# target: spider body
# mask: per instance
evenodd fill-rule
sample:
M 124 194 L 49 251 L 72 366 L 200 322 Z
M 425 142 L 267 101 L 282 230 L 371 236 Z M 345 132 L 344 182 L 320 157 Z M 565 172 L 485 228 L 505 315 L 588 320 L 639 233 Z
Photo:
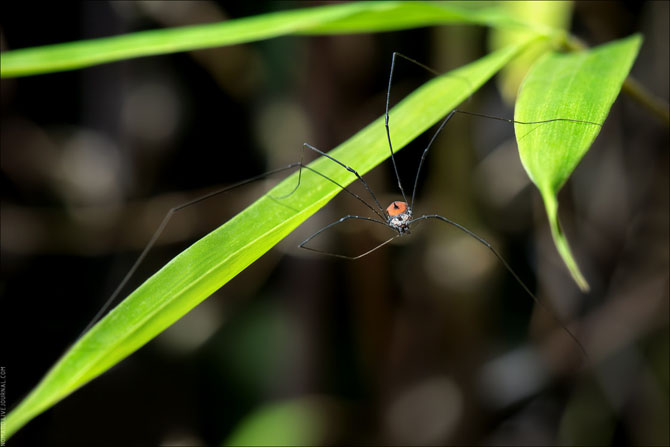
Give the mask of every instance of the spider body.
M 406 202 L 394 201 L 385 209 L 388 216 L 387 222 L 390 227 L 398 231 L 399 235 L 411 233 L 409 226 L 412 216 L 412 211 L 410 207 Z

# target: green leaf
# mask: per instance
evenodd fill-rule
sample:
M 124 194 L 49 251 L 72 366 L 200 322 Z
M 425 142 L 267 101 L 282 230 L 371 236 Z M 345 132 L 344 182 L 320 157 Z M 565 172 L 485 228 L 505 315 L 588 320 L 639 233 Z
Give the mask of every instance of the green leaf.
M 497 7 L 470 9 L 448 4 L 413 2 L 359 2 L 276 12 L 226 21 L 219 23 L 146 31 L 117 36 L 7 51 L 0 55 L 0 77 L 16 77 L 76 69 L 125 59 L 245 43 L 292 34 L 336 34 L 387 31 L 442 24 L 472 24 L 515 27 L 526 26 Z
M 627 76 L 641 44 L 641 36 L 636 35 L 586 51 L 566 54 L 550 53 L 537 62 L 524 81 L 515 109 L 515 121 L 533 122 L 557 118 L 564 118 L 599 123 L 603 123 Z M 602 128 L 592 124 L 557 121 L 535 125 L 516 124 L 515 128 L 521 161 L 530 178 L 539 189 L 545 204 L 555 244 L 573 278 L 582 290 L 587 291 L 589 287 L 573 257 L 566 239 L 559 224 L 557 194 L 576 167 Z
M 172 260 L 131 294 L 79 340 L 57 363 L 30 394 L 5 420 L 5 432 L 8 437 L 30 420 L 72 392 L 134 352 L 222 286 L 272 247 L 341 191 L 335 184 L 308 170 L 303 170 L 301 186 L 286 200 L 274 199 L 290 192 L 296 185 L 297 173 L 289 177 L 234 218 L 197 242 Z M 529 40 L 490 54 L 470 64 L 427 82 L 392 109 L 390 113 L 391 136 L 395 149 L 400 149 L 435 123 L 468 97 L 528 44 Z M 334 157 L 364 174 L 387 158 L 389 154 L 384 127 L 384 121 L 381 117 L 329 153 Z M 343 185 L 351 183 L 356 177 L 328 159 L 321 157 L 309 166 Z
M 244 418 L 226 441 L 224 445 L 235 446 L 299 446 L 318 445 L 322 444 L 327 434 L 328 419 L 327 414 L 327 404 L 325 400 L 314 397 L 309 397 L 287 401 L 279 402 L 263 406 Z

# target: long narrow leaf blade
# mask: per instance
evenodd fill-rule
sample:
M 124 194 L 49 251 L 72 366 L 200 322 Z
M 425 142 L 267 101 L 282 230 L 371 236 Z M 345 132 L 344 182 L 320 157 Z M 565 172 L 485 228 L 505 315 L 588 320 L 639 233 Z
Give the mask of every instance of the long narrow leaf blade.
M 171 53 L 245 43 L 297 33 L 308 34 L 336 34 L 386 31 L 441 24 L 473 24 L 511 27 L 522 26 L 517 20 L 495 7 L 474 9 L 460 8 L 453 5 L 416 2 L 358 2 L 352 3 L 275 12 L 218 23 L 138 32 L 117 36 L 7 51 L 1 54 L 0 77 L 17 77 L 77 69 L 99 64 L 145 56 Z
M 34 417 L 135 351 L 176 321 L 262 255 L 341 191 L 335 184 L 307 170 L 303 170 L 302 184 L 288 200 L 273 199 L 292 191 L 297 181 L 297 173 L 291 176 L 235 217 L 182 252 L 131 294 L 77 342 L 59 361 L 32 392 L 4 421 L 7 438 Z M 528 44 L 529 40 L 498 51 L 425 84 L 392 109 L 390 118 L 394 148 L 400 149 L 435 123 L 475 91 Z M 329 153 L 334 157 L 364 174 L 390 156 L 382 116 Z M 351 183 L 356 177 L 331 161 L 322 157 L 309 166 L 343 185 Z
M 515 120 L 525 122 L 532 122 L 556 118 L 565 118 L 599 123 L 603 123 L 627 76 L 641 44 L 641 36 L 636 35 L 586 51 L 567 54 L 551 53 L 539 60 L 525 79 L 515 109 Z M 544 201 L 555 244 L 573 278 L 582 290 L 586 291 L 589 287 L 574 258 L 559 224 L 557 194 L 574 170 L 600 131 L 601 126 L 589 124 L 559 121 L 537 125 L 516 124 L 515 128 L 521 161 L 529 176 L 538 188 Z

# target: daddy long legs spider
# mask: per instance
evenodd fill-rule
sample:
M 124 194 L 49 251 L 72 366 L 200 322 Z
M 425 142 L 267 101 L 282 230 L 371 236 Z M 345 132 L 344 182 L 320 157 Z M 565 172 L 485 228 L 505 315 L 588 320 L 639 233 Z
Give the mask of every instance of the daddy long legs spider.
M 435 75 L 439 73 L 413 59 L 398 53 L 393 53 L 386 97 L 385 118 L 385 130 L 393 169 L 402 200 L 394 200 L 387 207 L 383 207 L 369 185 L 355 169 L 308 143 L 303 144 L 300 161 L 292 163 L 287 166 L 272 170 L 210 193 L 170 209 L 147 245 L 131 268 L 105 304 L 84 331 L 83 334 L 101 317 L 116 299 L 128 281 L 154 245 L 174 214 L 186 208 L 223 193 L 271 175 L 298 168 L 298 180 L 294 187 L 284 195 L 271 197 L 276 200 L 288 199 L 301 185 L 302 171 L 304 169 L 322 177 L 363 204 L 373 213 L 374 217 L 354 215 L 346 215 L 320 229 L 299 244 L 300 248 L 327 255 L 352 260 L 360 259 L 373 252 L 401 236 L 410 234 L 411 225 L 425 221 L 434 220 L 449 224 L 473 238 L 491 251 L 520 286 L 537 304 L 550 309 L 536 297 L 503 257 L 489 242 L 465 227 L 442 215 L 435 213 L 414 216 L 414 204 L 421 171 L 433 143 L 447 123 L 458 113 L 478 117 L 525 125 L 540 125 L 552 122 L 564 122 L 579 125 L 600 125 L 599 123 L 563 118 L 554 118 L 540 121 L 524 122 L 454 109 L 441 121 L 422 153 L 416 173 L 410 200 L 408 199 L 399 176 L 390 131 L 389 107 L 393 74 L 397 59 L 400 58 L 417 65 Z M 309 243 L 324 232 L 344 222 L 352 220 L 377 223 L 393 230 L 394 235 L 371 249 L 354 256 L 350 256 L 328 252 L 310 247 Z M 307 165 L 302 161 L 306 149 L 328 159 L 354 175 L 370 196 L 373 202 L 368 202 L 348 187 L 341 184 Z M 586 351 L 575 335 L 555 316 L 560 325 L 579 347 L 586 357 Z
M 424 212 L 433 212 L 431 211 L 439 212 L 445 216 L 456 220 L 456 221 L 467 225 L 467 227 L 482 235 L 489 241 L 494 244 L 495 248 L 500 250 L 503 255 L 506 259 L 510 261 L 515 271 L 519 273 L 523 279 L 530 286 L 532 291 L 540 296 L 540 298 L 544 298 L 547 294 L 546 292 L 555 293 L 562 298 L 566 298 L 563 293 L 558 292 L 559 288 L 555 288 L 545 282 L 546 278 L 542 278 L 542 264 L 545 263 L 546 265 L 546 260 L 539 259 L 538 266 L 539 264 L 537 275 L 537 286 L 534 284 L 535 280 L 533 279 L 536 272 L 530 273 L 522 266 L 518 266 L 515 262 L 519 255 L 516 253 L 522 253 L 521 256 L 525 258 L 526 251 L 522 250 L 519 251 L 515 249 L 519 246 L 516 245 L 517 241 L 514 242 L 510 241 L 504 241 L 499 238 L 500 230 L 495 230 L 491 231 L 483 230 L 482 232 L 482 227 L 472 221 L 466 217 L 462 216 L 460 210 L 453 206 L 449 202 L 449 206 L 441 207 L 437 203 L 436 206 L 426 204 L 427 200 L 427 195 L 423 192 L 430 192 L 433 188 L 434 185 L 430 185 L 432 188 L 427 188 L 421 187 L 420 195 L 418 196 L 417 201 L 414 208 L 412 208 L 416 216 Z M 414 238 L 398 238 L 409 243 L 404 247 L 390 247 L 388 246 L 381 249 L 377 252 L 371 256 L 367 256 L 360 260 L 355 262 L 347 262 L 337 263 L 345 269 L 349 270 L 358 269 L 361 264 L 366 264 L 376 262 L 378 262 L 377 259 L 381 259 L 386 263 L 391 256 L 386 256 L 389 255 L 394 254 L 397 252 L 403 254 L 405 259 L 403 262 L 408 263 L 411 258 L 414 257 L 412 251 L 419 251 L 422 247 L 421 240 L 418 240 L 422 232 L 424 237 L 430 234 L 429 232 L 424 230 L 430 230 L 432 226 L 438 231 L 446 232 L 449 235 L 453 234 L 458 235 L 462 233 L 458 231 L 452 231 L 451 225 L 438 225 L 435 223 L 429 225 L 428 222 L 431 221 L 430 219 L 425 221 L 426 223 L 417 227 L 413 226 L 412 231 Z M 50 293 L 46 294 L 28 293 L 24 293 L 25 296 L 31 296 L 36 298 L 43 297 L 44 299 L 40 301 L 40 307 L 42 307 L 41 302 L 44 302 L 45 306 L 43 309 L 47 309 L 47 302 L 55 303 L 61 308 L 66 309 L 68 305 L 68 301 L 59 297 L 55 289 L 53 294 Z M 619 276 L 625 276 L 628 282 L 634 281 L 636 285 L 637 284 L 647 284 L 648 282 L 635 275 L 629 270 L 624 270 L 624 274 Z M 308 138 L 302 137 L 306 141 L 308 141 L 316 146 L 321 148 L 326 151 L 328 151 L 332 145 L 324 142 L 320 142 L 317 138 L 312 138 L 311 136 Z M 625 209 L 626 202 L 626 198 L 624 195 L 616 193 L 610 190 L 610 194 L 612 197 L 616 196 L 616 207 L 618 208 Z M 430 152 L 431 159 L 425 168 L 430 166 L 432 164 L 434 168 L 438 166 L 435 160 L 435 156 L 440 152 L 444 153 L 449 151 L 443 151 L 442 148 L 433 147 Z M 86 265 L 80 265 L 86 269 L 71 268 L 67 274 L 68 275 L 73 274 L 79 276 L 88 275 L 88 270 Z M 396 196 L 388 199 L 380 195 L 378 196 L 381 200 L 382 204 L 382 207 L 385 207 L 394 200 L 402 200 L 399 193 L 396 191 Z M 380 194 L 382 190 L 374 183 L 374 179 L 367 175 L 364 175 L 365 180 L 371 185 L 376 193 Z M 522 293 L 519 288 L 519 296 L 512 298 L 514 294 L 509 298 L 516 299 L 524 305 L 528 304 L 530 307 L 531 303 L 526 297 L 520 295 Z M 511 277 L 505 273 L 508 276 L 505 279 L 505 284 L 504 291 L 511 291 L 509 286 L 516 287 L 516 284 L 512 284 L 513 281 Z M 252 175 L 258 172 L 262 172 L 267 170 L 257 166 L 252 171 L 242 174 L 240 178 L 244 178 L 248 176 Z M 649 237 L 649 232 L 650 228 L 648 225 L 644 225 L 641 232 L 646 236 L 645 240 L 652 241 L 656 238 Z M 493 109 L 487 106 L 486 109 L 481 109 L 486 113 L 492 113 L 497 114 L 501 116 L 507 116 L 511 117 L 511 113 L 509 114 L 504 113 L 497 111 L 494 112 Z M 630 174 L 627 169 L 621 175 L 617 176 L 617 183 L 624 183 L 626 179 Z M 491 260 L 491 261 L 496 263 L 499 261 L 495 261 L 493 256 L 481 247 L 477 247 L 481 252 L 483 256 L 488 256 Z M 496 286 L 495 289 L 502 288 L 492 281 L 480 281 L 480 283 L 486 287 L 488 287 L 492 285 Z M 630 309 L 639 309 L 640 307 L 639 299 L 634 299 L 636 300 L 631 300 L 631 304 Z M 286 163 L 282 163 L 272 162 L 269 164 L 267 169 L 277 166 L 282 166 L 294 160 L 287 160 Z M 459 124 L 457 120 L 462 119 L 457 116 L 449 123 L 448 129 L 449 128 L 456 126 L 456 128 Z M 460 342 L 469 347 L 473 344 L 465 337 L 456 337 L 456 338 L 461 338 Z M 493 308 L 489 306 L 487 302 L 480 302 L 479 306 L 485 305 L 488 309 L 486 310 L 491 310 L 490 314 L 499 314 L 493 310 Z M 415 288 L 412 292 L 412 298 L 418 297 L 420 298 L 421 289 Z M 589 351 L 594 358 L 599 357 L 595 354 L 599 350 L 594 346 L 590 348 L 589 347 Z M 154 219 L 150 226 L 152 226 L 151 230 L 155 229 L 155 225 L 160 221 L 161 215 Z M 640 252 L 639 246 L 645 247 L 645 244 L 639 244 L 634 240 L 630 240 L 631 245 L 638 247 L 637 251 Z M 44 331 L 48 334 L 53 332 L 51 327 L 48 325 L 41 325 L 39 326 L 43 326 Z M 607 245 L 614 250 L 610 253 L 614 253 L 614 251 L 619 252 L 617 243 L 613 244 L 611 243 Z M 110 278 L 116 276 L 115 283 L 126 271 L 115 274 L 109 274 Z M 400 169 L 404 168 L 405 166 L 410 167 L 410 164 L 405 163 L 403 159 L 397 159 L 400 163 Z M 65 327 L 64 319 L 58 318 L 59 319 L 52 318 L 53 321 L 58 321 L 58 323 L 61 327 Z M 147 235 L 142 235 L 139 239 L 143 239 L 140 243 L 145 244 L 151 234 Z M 383 230 L 388 230 L 388 227 L 380 225 L 374 223 L 370 223 L 370 227 L 375 227 L 379 226 Z M 168 187 L 171 191 L 174 190 L 182 189 L 185 187 L 183 185 L 174 186 Z M 411 187 L 411 181 L 408 176 L 407 182 L 405 185 L 409 196 L 409 190 Z M 393 125 L 398 126 L 398 123 L 392 115 L 391 129 L 393 132 Z M 592 196 L 592 200 L 597 200 L 601 201 L 602 197 L 594 193 Z M 459 304 L 454 302 L 455 298 L 449 296 L 449 305 L 451 308 L 453 304 Z M 141 359 L 143 354 L 141 352 L 139 356 L 134 359 L 131 359 L 131 362 L 135 362 Z M 14 320 L 18 323 L 20 321 L 22 325 L 30 327 L 28 325 L 24 325 L 23 320 L 24 319 L 12 318 Z M 653 252 L 649 251 L 643 255 L 640 259 L 648 259 L 648 255 Z M 217 302 L 217 304 L 228 301 L 220 298 L 217 300 L 212 300 L 212 302 Z M 132 231 L 133 227 L 129 227 L 118 225 L 116 225 L 115 228 L 126 228 Z M 483 326 L 487 331 L 491 329 L 492 326 L 487 324 L 486 325 L 486 321 Z M 54 286 L 58 284 L 54 281 L 40 281 L 38 282 L 50 283 Z M 87 389 L 87 390 L 83 393 L 87 395 L 96 394 L 89 391 L 96 391 Z M 650 172 L 652 172 L 651 170 L 647 170 L 644 175 L 645 179 L 647 176 L 651 177 Z M 17 372 L 20 372 L 22 376 L 24 375 L 22 371 L 14 369 L 14 376 L 17 377 Z M 297 241 L 298 242 L 302 241 L 306 237 L 311 234 L 311 230 L 310 233 L 305 234 L 302 238 Z M 226 291 L 226 295 L 230 296 L 235 294 L 234 290 L 230 292 Z M 294 143 L 294 148 L 297 149 L 298 144 L 303 142 L 301 140 Z M 593 271 L 590 271 L 589 279 L 595 278 Z M 592 175 L 593 179 L 602 178 L 602 175 Z M 90 302 L 91 293 L 79 294 L 83 296 L 88 296 Z M 359 168 L 359 165 L 355 163 L 351 163 L 350 165 L 355 168 Z M 459 335 L 454 333 L 453 328 L 449 328 L 449 334 Z M 452 274 L 446 269 L 444 268 L 445 276 Z M 194 315 L 189 319 L 194 320 L 198 319 L 198 315 Z M 440 135 L 440 140 L 445 142 L 445 135 Z M 167 210 L 171 205 L 161 207 L 163 211 Z M 642 296 L 647 295 L 651 296 L 651 293 L 637 293 Z M 135 277 L 142 276 L 142 272 L 136 272 Z M 611 327 L 623 327 L 628 325 L 611 325 Z M 228 184 L 232 183 L 238 179 L 231 179 L 231 181 L 226 180 Z M 451 358 L 457 359 L 460 364 L 461 360 L 458 356 L 454 356 Z M 497 280 L 498 272 L 502 273 L 502 269 L 498 269 L 496 272 L 496 278 Z M 463 314 L 459 312 L 454 312 L 452 308 L 452 314 L 456 315 Z M 215 182 L 207 178 L 206 182 L 209 184 Z M 594 296 L 590 299 L 596 299 L 596 298 L 604 300 L 604 298 Z M 337 214 L 340 216 L 348 213 L 348 211 L 343 212 Z M 530 232 L 524 232 L 524 241 L 529 233 Z M 625 123 L 633 123 L 634 121 L 626 119 Z M 180 203 L 183 199 L 178 199 L 173 202 L 176 203 Z M 323 298 L 315 294 L 311 296 L 314 298 Z M 489 126 L 488 120 L 484 120 L 484 125 Z M 312 259 L 319 260 L 319 255 L 312 257 Z M 55 339 L 56 338 L 51 335 L 48 337 L 52 339 L 52 344 Z M 637 153 L 635 157 L 637 161 L 640 151 L 636 151 Z M 542 289 L 546 290 L 541 295 L 538 291 Z M 6 315 L 14 315 L 16 314 L 7 311 Z M 635 210 L 636 215 L 641 214 L 637 208 Z M 139 246 L 137 249 L 139 254 L 139 252 L 144 246 Z M 323 224 L 325 224 L 335 219 L 335 215 L 334 217 Z M 369 200 L 368 197 L 363 194 L 360 194 L 367 200 Z M 471 239 L 470 238 L 463 233 L 463 238 Z M 497 300 L 493 300 L 492 303 L 497 303 L 502 301 Z M 583 325 L 585 326 L 579 325 L 583 327 L 589 327 L 587 322 Z M 90 411 L 90 409 L 95 407 L 89 405 L 87 411 Z M 382 108 L 381 104 L 379 108 L 378 106 L 378 111 L 381 112 Z M 395 82 L 393 87 L 394 91 L 397 89 Z M 610 213 L 610 216 L 608 216 L 608 220 L 613 220 Z M 405 304 L 408 302 L 403 299 L 401 303 Z M 6 145 L 3 150 L 6 154 L 7 147 Z M 42 310 L 42 313 L 50 313 L 48 309 L 46 312 Z M 525 332 L 525 328 L 521 328 L 521 332 Z M 395 138 L 393 141 L 394 145 L 397 144 Z M 662 168 L 663 162 L 659 163 L 660 167 Z M 617 265 L 613 262 L 612 262 L 613 268 Z M 588 161 L 593 161 L 593 158 L 585 160 Z M 18 386 L 14 385 L 13 387 L 16 391 L 17 387 Z M 62 278 L 66 278 L 68 277 L 62 274 Z M 620 289 L 620 287 L 613 287 L 613 289 Z M 110 375 L 112 376 L 116 376 L 116 372 Z M 570 217 L 567 222 L 573 221 Z M 238 321 L 245 317 L 241 316 L 243 318 L 235 319 Z M 77 334 L 71 334 L 67 337 L 69 338 L 73 335 Z M 570 193 L 572 191 L 569 190 L 564 192 Z M 400 76 L 396 76 L 397 79 L 400 80 Z M 416 168 L 413 164 L 410 168 Z M 374 213 L 370 215 L 374 217 L 376 216 Z M 477 244 L 473 239 L 473 245 Z M 24 299 L 25 300 L 15 300 L 18 301 L 29 301 Z M 621 322 L 625 322 L 625 320 L 617 320 Z M 154 349 L 150 345 L 148 349 Z M 608 257 L 604 257 L 609 260 L 612 258 Z M 127 388 L 132 390 L 132 387 L 125 387 Z M 34 303 L 35 303 L 35 300 L 29 300 Z M 557 115 L 552 116 L 546 116 L 550 118 Z M 589 210 L 594 208 L 589 206 Z M 117 250 L 118 252 L 122 252 L 123 248 L 122 250 Z M 81 328 L 80 323 L 76 326 L 80 326 L 79 329 Z M 334 204 L 329 207 L 332 209 Z M 351 210 L 352 211 L 355 215 L 355 210 Z M 492 299 L 493 294 L 489 295 Z M 489 112 L 485 112 L 484 110 L 489 110 Z M 615 115 L 611 118 L 617 118 Z M 422 147 L 415 149 L 424 149 Z M 469 184 L 464 182 L 465 186 Z M 366 215 L 369 213 L 360 213 Z M 415 279 L 409 277 L 406 279 Z M 84 306 L 76 306 L 79 307 L 84 308 Z M 68 292 L 73 295 L 72 291 Z M 418 300 L 413 301 L 415 304 Z M 632 315 L 637 313 L 631 312 Z M 595 152 L 591 152 L 592 156 Z M 600 166 L 604 168 L 604 164 Z M 310 246 L 309 242 L 306 246 Z M 538 253 L 542 253 L 541 249 Z M 59 264 L 63 264 L 63 262 L 59 262 Z M 375 298 L 369 296 L 367 298 Z M 471 300 L 471 302 L 475 302 L 475 300 Z M 281 301 L 278 305 L 282 305 Z M 207 308 L 205 309 L 211 310 L 211 308 Z M 521 334 L 522 338 L 525 334 Z M 124 369 L 127 365 L 123 365 Z M 412 54 L 412 52 L 408 52 L 410 53 L 405 54 Z M 472 110 L 479 111 L 473 108 Z M 155 195 L 155 192 L 150 193 Z M 643 219 L 640 219 L 645 222 L 647 222 Z M 174 224 L 171 221 L 170 225 Z M 474 346 L 475 349 L 479 346 Z M 600 141 L 602 144 L 602 137 Z M 462 196 L 467 197 L 466 194 Z M 582 210 L 585 208 L 578 208 Z M 545 256 L 540 255 L 541 258 Z M 208 391 L 212 389 L 209 387 Z M 195 158 L 201 158 L 199 157 L 192 157 Z M 92 313 L 90 310 L 87 312 Z M 18 387 L 19 391 L 22 390 Z M 470 110 L 469 106 L 467 110 Z M 303 133 L 297 133 L 299 135 Z M 454 149 L 458 149 L 455 146 Z M 307 152 L 311 152 L 308 149 Z M 610 153 L 615 151 L 609 151 Z M 595 167 L 592 164 L 591 167 Z M 578 184 L 572 184 L 576 186 Z M 644 194 L 640 194 L 641 197 Z M 609 233 L 607 236 L 611 236 Z M 612 242 L 609 239 L 608 242 Z M 147 264 L 145 259 L 145 265 Z M 559 274 L 554 276 L 560 276 Z M 241 278 L 242 281 L 245 278 Z M 639 290 L 634 288 L 633 290 Z M 634 298 L 640 298 L 639 296 Z M 278 299 L 273 301 L 279 301 Z M 94 312 L 97 309 L 93 309 Z M 90 318 L 90 315 L 86 316 Z M 624 333 L 628 333 L 625 330 Z M 610 369 L 616 369 L 615 367 Z M 413 155 L 411 154 L 405 154 L 408 155 Z M 637 261 L 635 264 L 638 265 Z M 610 130 L 612 127 L 610 125 Z M 389 272 L 391 270 L 386 270 Z M 505 328 L 507 333 L 507 328 Z M 649 245 L 646 246 L 649 248 Z M 590 350 L 593 349 L 593 352 Z M 604 232 L 600 232 L 601 234 Z M 515 244 L 514 246 L 511 244 Z M 531 265 L 535 265 L 534 263 Z M 497 316 L 494 318 L 498 318 Z M 339 113 L 340 111 L 336 112 Z M 381 84 L 380 87 L 381 90 Z M 418 161 L 418 155 L 417 158 Z M 481 353 L 481 347 L 480 350 Z

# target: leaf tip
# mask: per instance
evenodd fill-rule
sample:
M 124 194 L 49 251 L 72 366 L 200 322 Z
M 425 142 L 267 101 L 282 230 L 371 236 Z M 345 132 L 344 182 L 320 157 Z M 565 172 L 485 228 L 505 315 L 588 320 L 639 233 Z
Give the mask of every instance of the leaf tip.
M 542 193 L 554 243 L 564 263 L 568 269 L 573 279 L 581 291 L 584 293 L 590 292 L 590 286 L 579 268 L 570 248 L 566 237 L 561 228 L 558 218 L 558 203 L 556 195 L 552 192 L 545 189 Z

